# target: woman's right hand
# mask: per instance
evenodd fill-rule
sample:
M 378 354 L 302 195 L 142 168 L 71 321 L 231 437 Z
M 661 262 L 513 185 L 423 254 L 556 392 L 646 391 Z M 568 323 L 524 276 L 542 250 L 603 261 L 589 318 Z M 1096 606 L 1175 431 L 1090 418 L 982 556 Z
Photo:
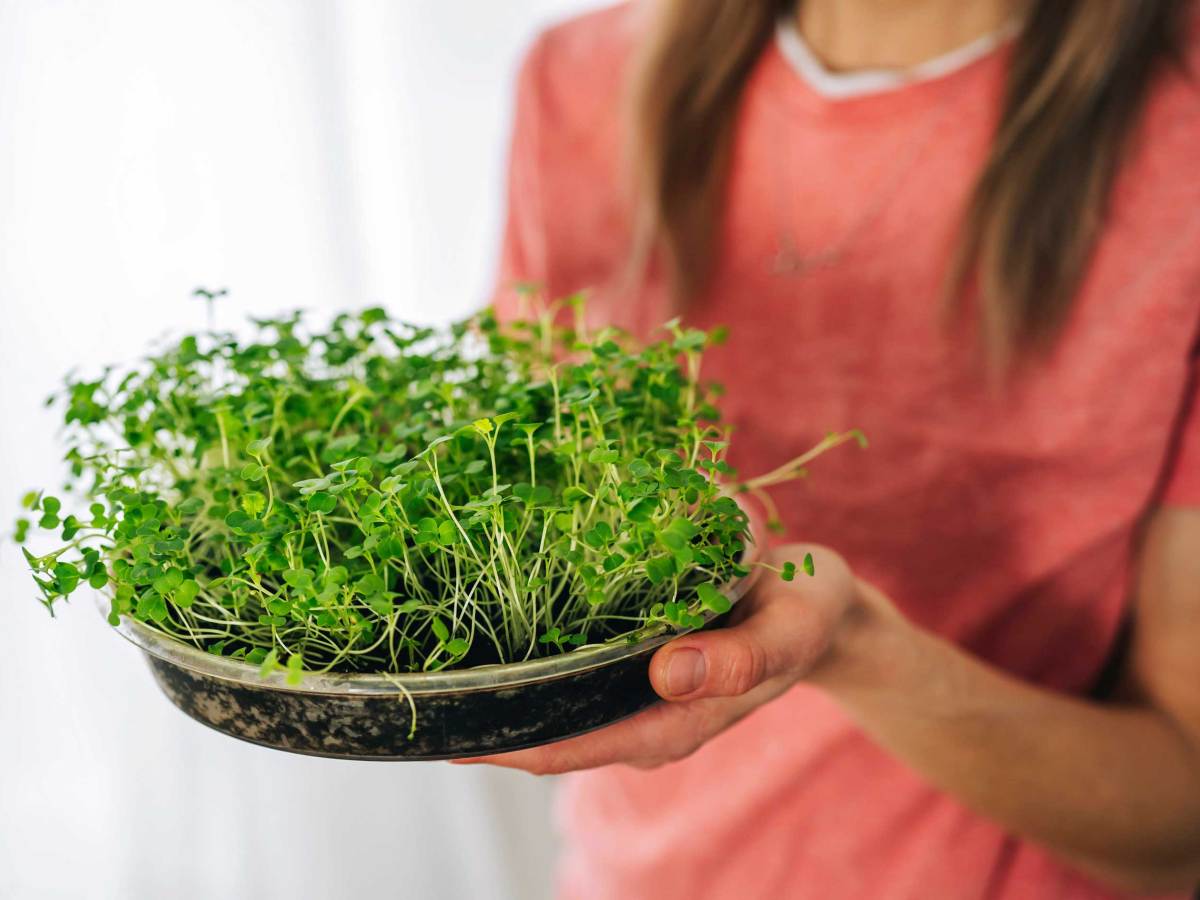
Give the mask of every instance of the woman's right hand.
M 619 763 L 648 769 L 683 758 L 763 704 L 769 702 L 806 677 L 829 666 L 844 649 L 844 639 L 867 602 L 878 605 L 880 594 L 857 580 L 842 557 L 834 551 L 818 545 L 790 544 L 768 551 L 762 561 L 778 569 L 787 561 L 798 565 L 811 552 L 815 575 L 786 582 L 765 571 L 732 612 L 730 627 L 686 634 L 663 646 L 652 659 L 649 676 L 654 689 L 665 701 L 627 720 L 595 732 L 537 748 L 461 761 L 515 768 L 543 776 Z

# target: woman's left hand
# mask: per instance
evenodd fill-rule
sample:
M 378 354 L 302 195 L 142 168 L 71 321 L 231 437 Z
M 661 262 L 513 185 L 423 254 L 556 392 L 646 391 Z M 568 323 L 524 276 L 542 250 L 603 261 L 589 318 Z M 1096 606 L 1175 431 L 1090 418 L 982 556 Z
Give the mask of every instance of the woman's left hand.
M 865 586 L 856 580 L 844 560 L 835 552 L 821 546 L 792 544 L 769 551 L 763 560 L 778 569 L 786 561 L 798 565 L 806 553 L 813 554 L 814 576 L 798 575 L 793 582 L 785 582 L 770 572 L 762 572 L 753 589 L 735 606 L 730 627 L 685 635 L 658 649 L 650 664 L 650 681 L 664 701 L 626 720 L 597 731 L 537 748 L 457 761 L 462 764 L 487 763 L 542 774 L 555 774 L 621 763 L 648 769 L 684 758 L 719 733 L 831 661 L 838 651 L 839 637 L 852 614 L 862 605 Z

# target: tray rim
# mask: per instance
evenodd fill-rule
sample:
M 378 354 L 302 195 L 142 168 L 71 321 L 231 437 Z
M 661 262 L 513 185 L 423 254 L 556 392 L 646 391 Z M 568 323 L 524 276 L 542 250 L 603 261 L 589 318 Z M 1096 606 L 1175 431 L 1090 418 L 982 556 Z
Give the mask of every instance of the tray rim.
M 286 682 L 286 673 L 275 671 L 263 677 L 256 665 L 212 654 L 151 628 L 128 616 L 122 616 L 120 624 L 113 627 L 121 636 L 151 657 L 206 677 L 259 689 L 310 695 L 377 696 L 448 694 L 516 688 L 530 683 L 564 678 L 646 653 L 696 629 L 674 629 L 662 624 L 643 629 L 640 641 L 621 636 L 601 644 L 584 646 L 556 656 L 511 663 L 493 664 L 447 671 L 387 674 L 367 673 L 306 673 L 298 686 Z M 757 580 L 760 570 L 754 566 L 746 576 L 729 580 L 720 590 L 736 606 Z M 748 541 L 739 563 L 751 566 L 758 554 L 756 546 Z M 97 606 L 102 615 L 107 616 L 107 596 L 97 592 Z M 704 613 L 706 626 L 716 614 Z

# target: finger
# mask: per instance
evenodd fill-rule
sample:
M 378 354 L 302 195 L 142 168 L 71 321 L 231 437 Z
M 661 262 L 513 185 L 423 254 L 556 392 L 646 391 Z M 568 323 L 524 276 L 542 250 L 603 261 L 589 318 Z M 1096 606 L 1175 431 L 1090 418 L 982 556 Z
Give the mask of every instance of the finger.
M 655 689 L 663 698 L 674 701 L 742 695 L 763 684 L 779 680 L 781 690 L 813 664 L 827 646 L 835 613 L 814 588 L 770 581 L 759 586 L 738 605 L 745 606 L 741 621 L 731 627 L 682 636 L 657 652 L 651 663 L 650 676 Z
M 543 746 L 513 752 L 453 761 L 457 764 L 488 764 L 517 769 L 538 775 L 550 775 L 620 764 L 649 768 L 679 760 L 689 755 L 710 738 L 742 718 L 778 692 L 769 688 L 750 692 L 738 698 L 702 699 L 688 703 L 659 704 L 630 718 L 590 733 Z
M 620 722 L 592 732 L 542 746 L 499 754 L 452 761 L 458 764 L 487 764 L 522 770 L 537 775 L 549 775 L 600 767 L 616 763 L 637 764 L 658 754 L 674 751 L 677 746 L 691 737 L 686 728 L 689 712 L 682 707 L 659 704 Z

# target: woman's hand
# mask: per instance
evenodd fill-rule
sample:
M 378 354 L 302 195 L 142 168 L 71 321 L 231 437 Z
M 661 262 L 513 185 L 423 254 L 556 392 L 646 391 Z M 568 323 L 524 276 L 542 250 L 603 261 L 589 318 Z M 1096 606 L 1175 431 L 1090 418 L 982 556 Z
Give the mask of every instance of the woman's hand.
M 540 774 L 554 774 L 620 763 L 649 768 L 681 759 L 761 705 L 775 698 L 806 676 L 829 664 L 839 651 L 839 640 L 864 598 L 864 589 L 838 554 L 826 547 L 792 544 L 767 552 L 763 561 L 778 568 L 785 562 L 799 563 L 807 552 L 814 557 L 814 576 L 798 575 L 794 582 L 785 582 L 770 572 L 761 573 L 754 588 L 734 608 L 731 627 L 688 634 L 658 649 L 650 664 L 650 679 L 659 696 L 668 701 L 602 730 L 541 747 L 458 762 L 488 763 Z
M 775 566 L 813 552 L 816 574 L 787 584 L 764 572 L 755 590 L 736 606 L 736 623 L 731 628 L 682 636 L 658 651 L 649 671 L 655 688 L 668 701 L 601 731 L 539 748 L 475 760 L 547 774 L 619 763 L 650 767 L 684 757 L 742 717 L 804 679 L 828 693 L 870 738 L 939 788 L 1018 835 L 1038 842 L 1087 872 L 1123 890 L 1141 894 L 1189 890 L 1200 877 L 1200 653 L 1200 509 L 1163 508 L 1146 525 L 1135 592 L 1136 615 L 1126 675 L 1128 699 L 1106 705 L 1032 684 L 969 655 L 955 644 L 906 620 L 879 590 L 853 576 L 836 552 L 794 544 L 766 555 Z

